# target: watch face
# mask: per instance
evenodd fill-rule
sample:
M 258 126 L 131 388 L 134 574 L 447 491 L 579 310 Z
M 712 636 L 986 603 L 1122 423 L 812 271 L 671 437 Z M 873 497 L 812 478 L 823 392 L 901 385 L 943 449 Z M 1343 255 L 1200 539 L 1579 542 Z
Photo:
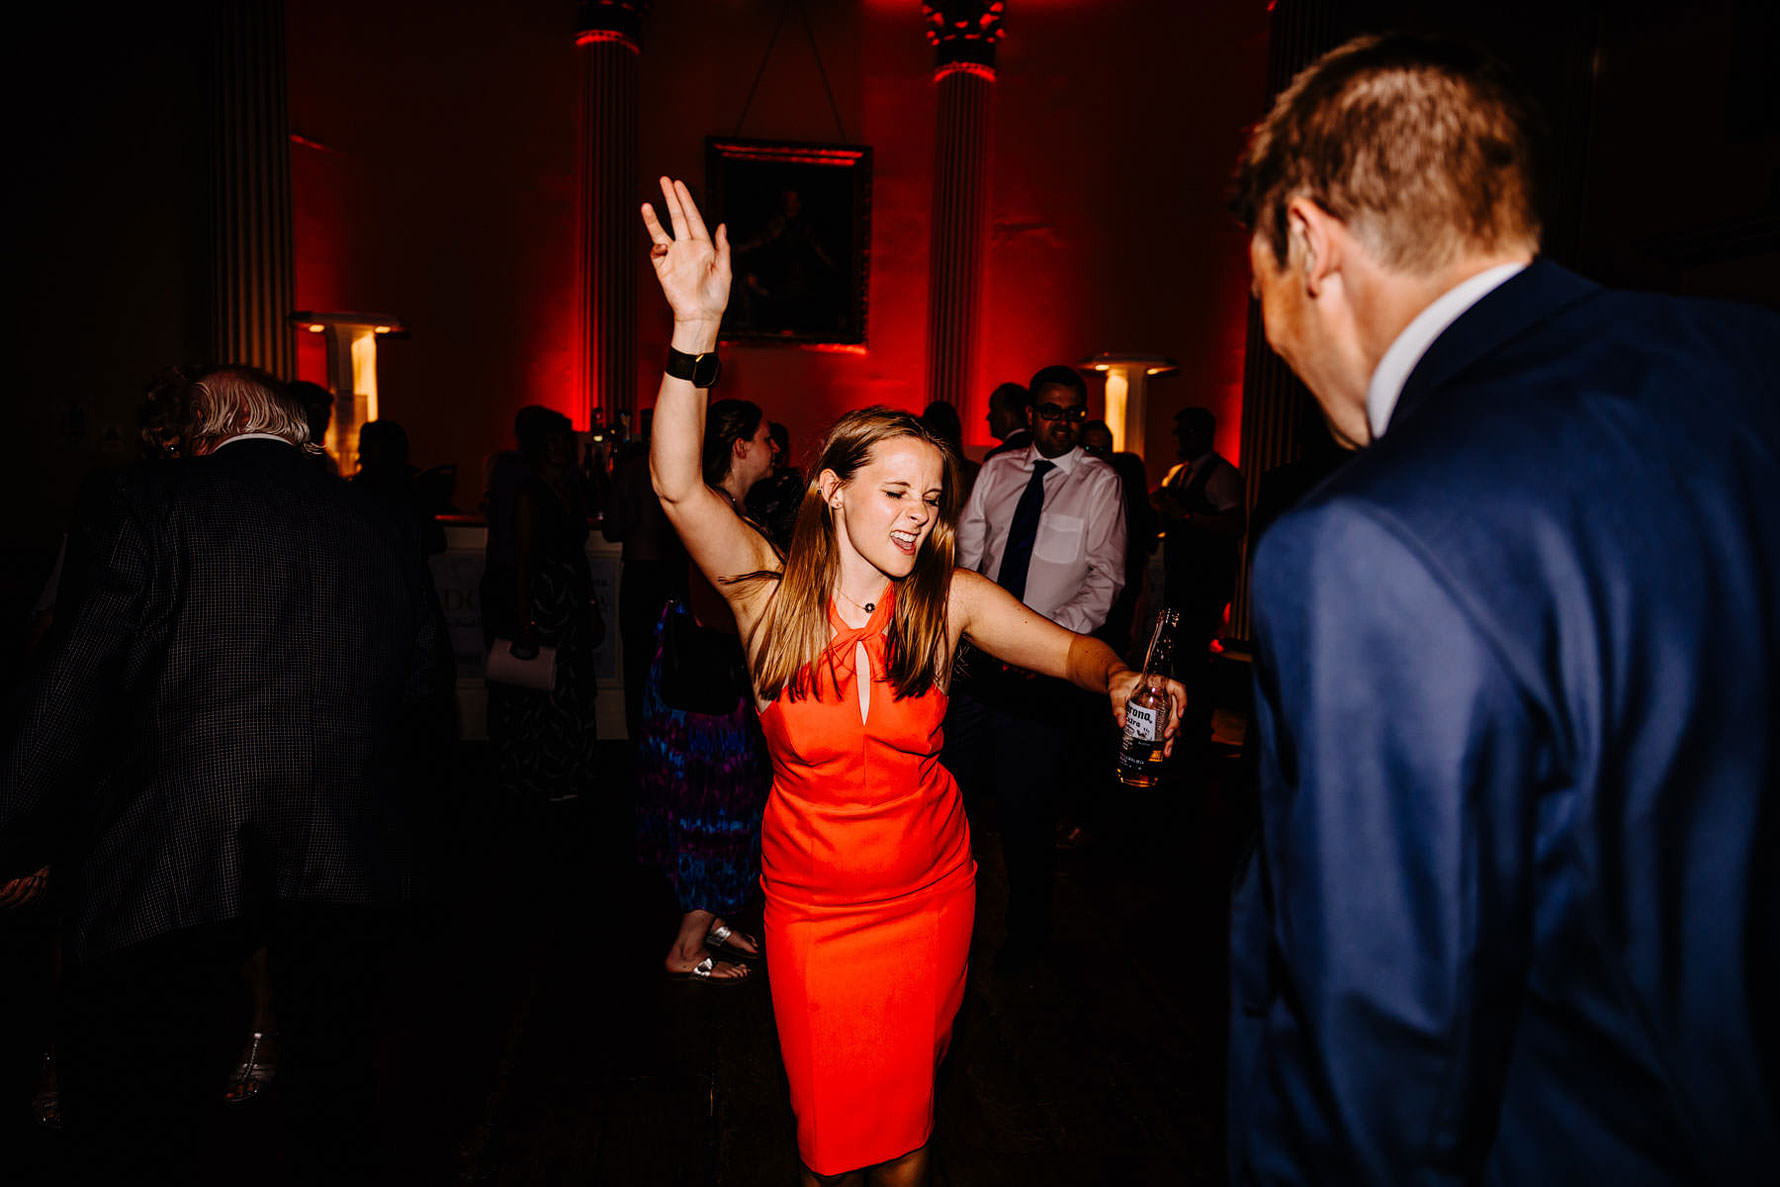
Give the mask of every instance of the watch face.
M 721 371 L 721 362 L 715 351 L 699 355 L 694 362 L 692 382 L 695 387 L 706 388 L 714 386 L 718 379 Z
M 709 388 L 715 384 L 721 372 L 720 359 L 715 351 L 694 355 L 676 350 L 670 346 L 665 369 L 669 376 L 687 381 L 700 388 Z

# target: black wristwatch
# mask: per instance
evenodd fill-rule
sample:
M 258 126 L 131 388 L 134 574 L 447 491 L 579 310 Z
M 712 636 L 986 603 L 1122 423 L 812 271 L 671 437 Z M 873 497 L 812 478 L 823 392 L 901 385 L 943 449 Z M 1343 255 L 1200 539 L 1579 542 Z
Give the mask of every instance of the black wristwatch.
M 688 381 L 698 388 L 707 389 L 715 385 L 721 375 L 721 364 L 716 350 L 694 355 L 677 350 L 670 345 L 665 366 L 666 374 L 671 377 Z

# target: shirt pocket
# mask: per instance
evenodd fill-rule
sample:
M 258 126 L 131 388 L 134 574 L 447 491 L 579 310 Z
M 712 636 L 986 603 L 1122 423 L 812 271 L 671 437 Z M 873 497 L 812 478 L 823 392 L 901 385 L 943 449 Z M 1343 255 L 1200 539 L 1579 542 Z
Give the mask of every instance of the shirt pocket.
M 1084 527 L 1084 519 L 1072 516 L 1045 514 L 1041 520 L 1034 546 L 1034 557 L 1049 563 L 1068 564 L 1079 560 L 1082 554 Z

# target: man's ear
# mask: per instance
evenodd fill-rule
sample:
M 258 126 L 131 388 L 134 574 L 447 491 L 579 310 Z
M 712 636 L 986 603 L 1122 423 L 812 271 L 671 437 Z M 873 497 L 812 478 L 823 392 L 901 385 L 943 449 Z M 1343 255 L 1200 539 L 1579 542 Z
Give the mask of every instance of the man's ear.
M 1342 224 L 1337 219 L 1308 198 L 1300 196 L 1292 199 L 1288 205 L 1287 214 L 1289 246 L 1287 264 L 1299 268 L 1308 295 L 1314 298 L 1319 296 L 1332 275 L 1341 269 Z

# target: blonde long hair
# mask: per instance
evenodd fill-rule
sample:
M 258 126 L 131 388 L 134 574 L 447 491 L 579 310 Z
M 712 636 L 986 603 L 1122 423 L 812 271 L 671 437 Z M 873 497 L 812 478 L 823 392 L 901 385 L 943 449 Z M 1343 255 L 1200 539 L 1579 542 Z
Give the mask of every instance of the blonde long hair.
M 910 575 L 895 581 L 894 612 L 887 639 L 887 672 L 897 697 L 918 696 L 936 686 L 944 688 L 950 660 L 946 613 L 955 557 L 955 525 L 961 499 L 959 461 L 944 442 L 910 413 L 879 406 L 846 413 L 834 426 L 823 445 L 803 496 L 783 572 L 747 574 L 729 581 L 778 580 L 778 586 L 759 625 L 765 640 L 751 665 L 757 693 L 771 701 L 788 688 L 793 700 L 821 692 L 815 669 L 818 662 L 833 664 L 827 602 L 839 574 L 840 562 L 833 511 L 820 492 L 821 472 L 831 470 L 845 482 L 870 461 L 878 444 L 909 437 L 932 445 L 942 457 L 943 475 L 938 515 L 922 544 Z

